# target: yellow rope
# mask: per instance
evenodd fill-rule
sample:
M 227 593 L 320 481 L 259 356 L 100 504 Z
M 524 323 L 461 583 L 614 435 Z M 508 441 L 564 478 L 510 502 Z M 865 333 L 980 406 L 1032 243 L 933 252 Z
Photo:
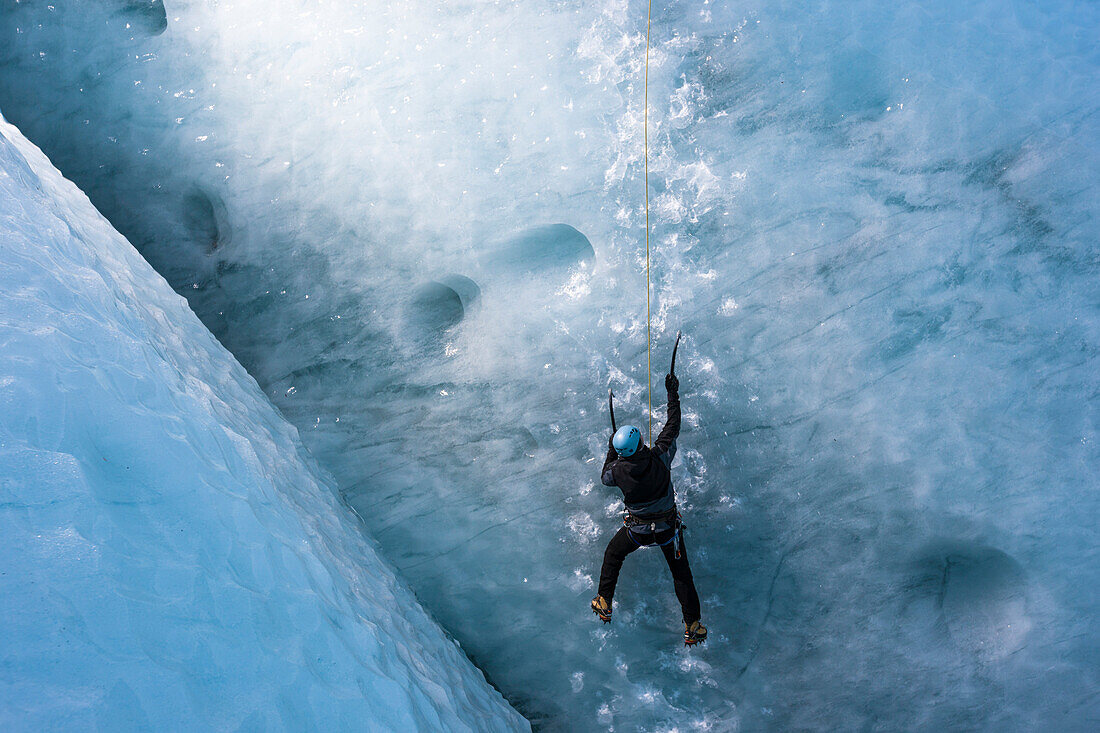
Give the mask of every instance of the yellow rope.
M 652 4 L 652 0 L 648 1 L 644 88 L 644 168 L 645 190 L 646 228 L 646 275 L 647 297 L 647 366 L 649 405 L 649 444 L 652 445 L 652 424 L 653 420 L 652 397 L 652 371 L 650 309 L 650 271 L 649 256 L 650 246 L 649 242 L 650 230 L 649 203 L 648 168 L 648 74 Z

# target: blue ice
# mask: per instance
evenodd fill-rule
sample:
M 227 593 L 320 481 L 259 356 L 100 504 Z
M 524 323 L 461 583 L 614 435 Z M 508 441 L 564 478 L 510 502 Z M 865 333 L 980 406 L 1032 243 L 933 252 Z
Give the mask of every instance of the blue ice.
M 522 730 L 528 727 L 419 605 L 362 533 L 331 482 L 252 379 L 140 256 L 14 127 L 0 119 L 0 537 L 0 728 L 7 730 L 301 730 L 326 728 L 381 730 Z
M 658 425 L 662 376 L 677 328 L 686 334 L 679 356 L 685 424 L 673 476 L 688 526 L 687 543 L 711 636 L 705 649 L 683 650 L 671 583 L 659 557 L 638 552 L 627 561 L 612 626 L 601 627 L 587 610 L 604 544 L 617 526 L 619 501 L 596 477 L 607 434 L 606 387 L 621 395 L 619 419 L 648 425 L 642 83 L 646 4 L 640 1 L 271 3 L 249 0 L 168 3 L 163 33 L 98 4 L 9 4 L 0 15 L 0 107 L 88 196 L 174 288 L 277 405 L 418 598 L 520 712 L 542 730 L 1095 729 L 1099 717 L 1098 472 L 1100 92 L 1097 8 L 1072 2 L 654 3 L 650 80 L 651 319 Z

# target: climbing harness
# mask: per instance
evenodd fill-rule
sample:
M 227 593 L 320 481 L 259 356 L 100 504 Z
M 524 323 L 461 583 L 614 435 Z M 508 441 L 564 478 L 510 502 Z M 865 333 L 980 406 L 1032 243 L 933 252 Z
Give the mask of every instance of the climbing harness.
M 628 510 L 623 512 L 623 522 L 628 532 L 628 536 L 639 548 L 650 547 L 663 547 L 674 542 L 675 559 L 679 560 L 684 555 L 683 530 L 685 526 L 678 508 L 674 508 L 664 513 L 652 515 L 634 515 Z M 656 542 L 657 524 L 667 524 L 673 531 L 672 537 L 661 543 Z M 653 534 L 654 542 L 642 543 L 635 537 L 635 528 L 648 527 L 647 531 L 638 531 L 638 534 Z

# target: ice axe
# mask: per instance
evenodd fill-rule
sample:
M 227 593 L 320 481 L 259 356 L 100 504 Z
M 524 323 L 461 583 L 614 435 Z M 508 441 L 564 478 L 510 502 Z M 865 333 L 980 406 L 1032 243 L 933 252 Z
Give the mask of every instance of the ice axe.
M 613 396 L 613 392 L 610 387 L 608 391 L 609 392 L 608 403 L 613 433 L 617 431 L 615 416 L 614 411 Z
M 617 428 L 614 411 L 614 398 L 613 391 L 609 386 L 608 395 L 608 403 L 609 411 L 613 432 L 617 431 Z M 682 336 L 682 332 L 678 329 L 671 360 L 670 374 L 675 375 L 675 367 L 678 348 Z
M 678 330 L 675 343 L 671 361 L 670 374 L 675 375 L 675 369 L 676 359 L 678 348 L 681 338 L 682 332 Z

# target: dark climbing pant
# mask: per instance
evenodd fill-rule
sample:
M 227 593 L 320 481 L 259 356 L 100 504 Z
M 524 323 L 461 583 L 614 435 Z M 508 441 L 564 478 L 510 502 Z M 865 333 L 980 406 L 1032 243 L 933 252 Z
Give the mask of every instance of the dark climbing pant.
M 632 540 L 630 532 L 626 527 L 621 527 L 611 540 L 606 549 L 602 567 L 598 593 L 610 603 L 613 598 L 620 570 L 626 557 L 641 546 L 654 542 L 654 535 L 650 533 L 645 534 L 635 533 Z M 678 560 L 675 556 L 677 542 L 669 542 L 660 548 L 665 558 L 673 577 L 676 595 L 680 603 L 684 622 L 688 624 L 700 619 L 700 602 L 693 580 L 685 549 Z M 656 533 L 656 543 L 664 543 L 674 535 L 672 529 Z

